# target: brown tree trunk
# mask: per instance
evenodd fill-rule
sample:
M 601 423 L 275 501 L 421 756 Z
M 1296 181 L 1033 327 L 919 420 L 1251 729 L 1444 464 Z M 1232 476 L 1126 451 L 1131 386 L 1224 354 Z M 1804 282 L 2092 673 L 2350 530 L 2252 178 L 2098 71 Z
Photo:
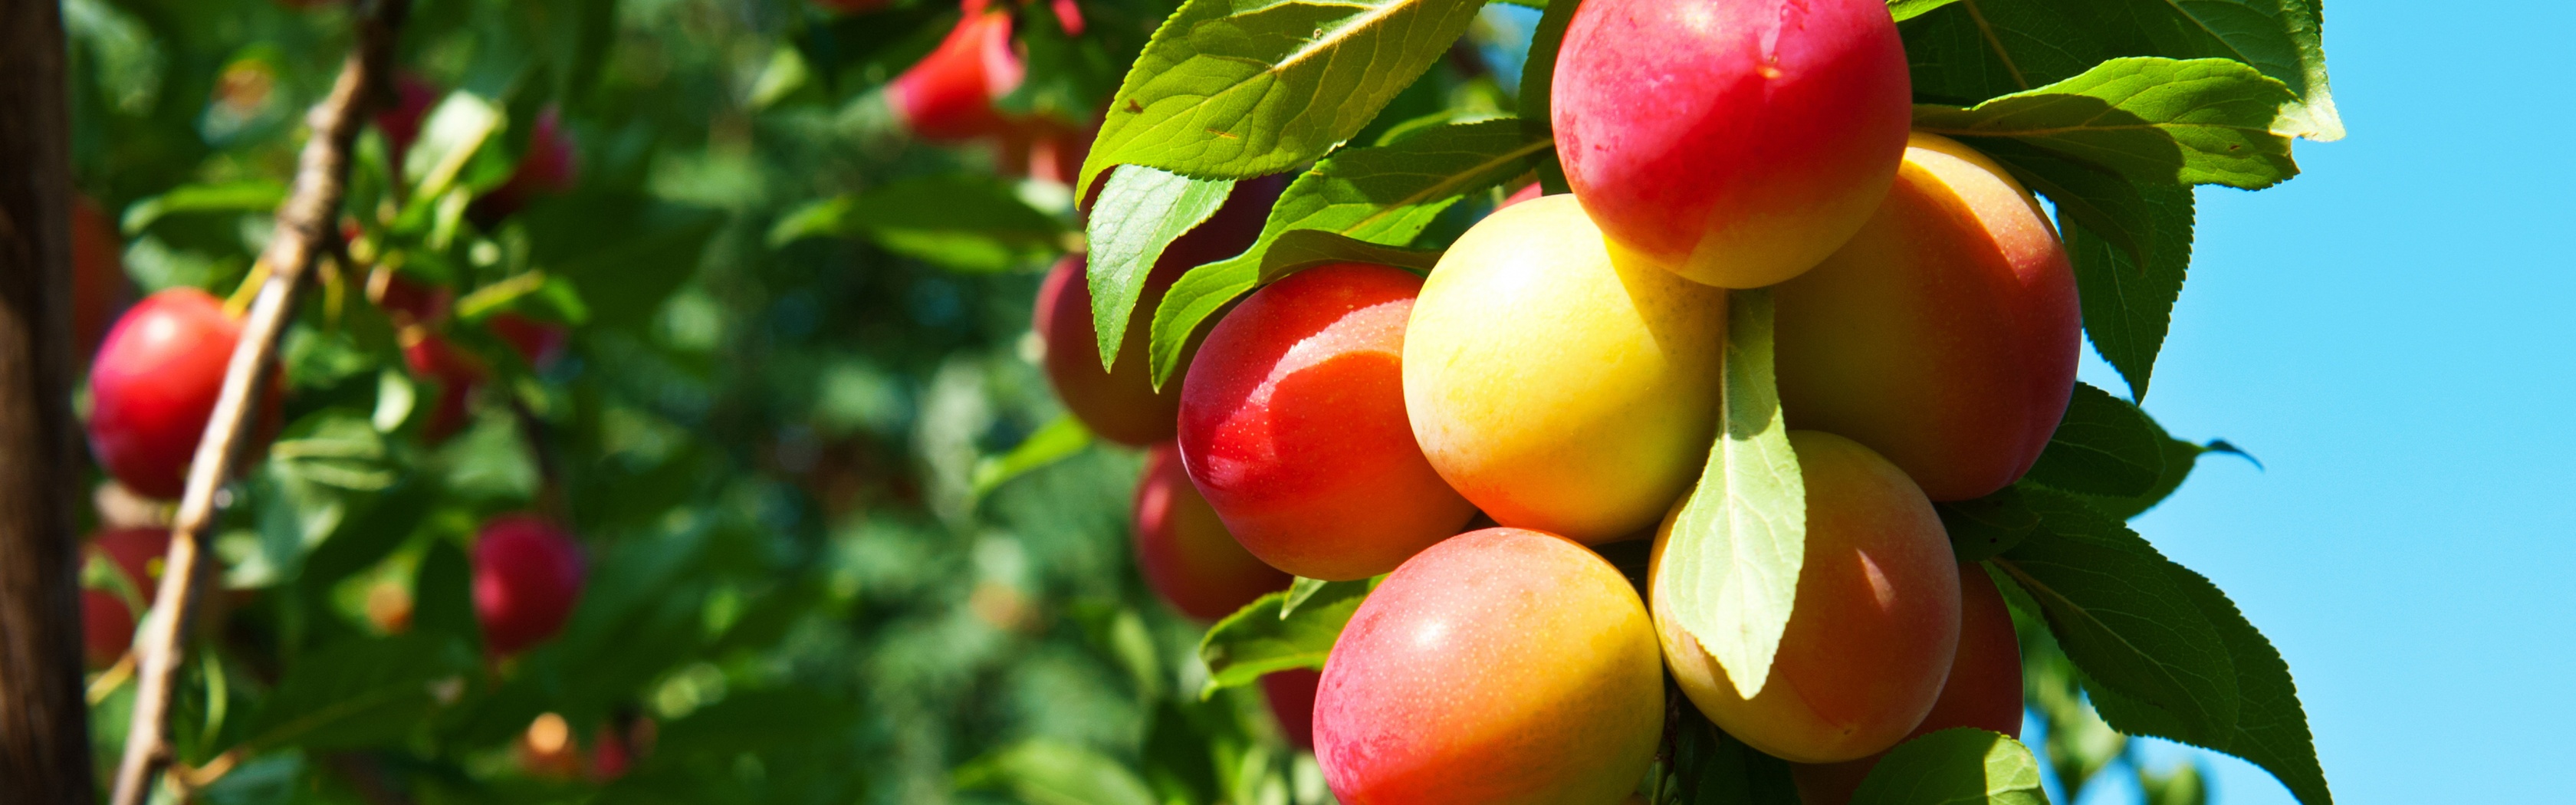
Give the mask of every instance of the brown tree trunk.
M 79 427 L 70 409 L 72 363 L 70 310 L 69 153 L 63 30 L 57 0 L 0 0 L 0 790 L 11 803 L 88 803 L 94 801 L 90 748 L 82 686 L 82 643 L 74 521 L 80 456 L 74 435 Z

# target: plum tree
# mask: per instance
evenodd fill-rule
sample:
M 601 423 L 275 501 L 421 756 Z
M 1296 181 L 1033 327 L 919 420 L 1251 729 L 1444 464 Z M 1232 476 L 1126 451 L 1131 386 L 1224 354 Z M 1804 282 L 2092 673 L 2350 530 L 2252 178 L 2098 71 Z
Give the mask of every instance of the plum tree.
M 1317 759 L 1336 798 L 1350 805 L 1518 804 L 1609 805 L 1625 800 L 1651 764 L 1664 726 L 1663 682 L 1653 625 L 1633 588 L 1613 565 L 1581 545 L 1557 535 L 1515 528 L 1490 528 L 1456 536 L 1414 556 L 1387 577 L 1360 606 L 1332 648 L 1317 694 L 1313 721 Z
M 1288 587 L 1290 576 L 1262 562 L 1236 542 L 1218 516 L 1187 477 L 1176 447 L 1166 442 L 1149 449 L 1134 501 L 1134 547 L 1139 568 L 1148 583 L 1163 599 L 1188 616 L 1203 620 L 1220 619 L 1267 593 Z
M 1960 565 L 1962 606 L 1958 648 L 1945 683 L 1927 715 L 1903 740 L 1947 729 L 1969 727 L 2019 737 L 2023 718 L 2023 684 L 2021 656 L 2010 612 L 1992 580 L 1976 563 Z M 1884 753 L 1855 760 L 1829 764 L 1791 764 L 1791 775 L 1805 805 L 1845 805 Z
M 2026 473 L 2055 431 L 2071 395 L 2080 344 L 2081 317 L 2073 273 L 2058 235 L 2035 199 L 1998 164 L 1953 140 L 1919 133 L 1910 140 L 1897 184 L 1862 231 L 1816 269 L 1777 288 L 1777 373 L 1782 404 L 1791 427 L 1831 431 L 1867 445 L 1906 471 L 1933 500 L 1967 500 L 1999 490 Z
M 1890 186 L 1911 120 L 1911 87 L 1906 56 L 1889 11 L 1879 0 L 1592 0 L 1578 8 L 1565 35 L 1552 82 L 1552 122 L 1568 182 L 1616 248 L 1641 254 L 1701 282 L 1736 288 L 1769 286 L 1809 269 L 1858 230 Z
M 1306 269 L 1256 291 L 1210 330 L 1188 370 L 1179 413 L 1179 447 L 1191 479 L 1242 546 L 1271 565 L 1300 576 L 1329 580 L 1361 579 L 1387 572 L 1424 547 L 1457 533 L 1474 509 L 1435 472 L 1416 443 L 1406 414 L 1401 363 L 1406 324 L 1423 281 L 1411 273 L 1377 264 L 1343 263 Z
M 1453 487 L 1501 525 L 1538 529 L 1592 543 L 1618 539 L 1650 526 L 1699 474 L 1714 432 L 1726 314 L 1725 293 L 1636 260 L 1612 257 L 1593 222 L 1570 195 L 1541 197 L 1502 209 L 1472 227 L 1443 255 L 1415 304 L 1404 342 L 1404 394 L 1414 436 L 1431 464 Z
M 1152 313 L 1172 283 L 1194 266 L 1236 255 L 1255 241 L 1271 205 L 1286 186 L 1286 177 L 1272 176 L 1238 182 L 1216 214 L 1169 244 L 1148 274 L 1110 371 L 1101 369 L 1084 257 L 1071 254 L 1058 262 L 1043 283 L 1037 297 L 1032 326 L 1045 345 L 1043 364 L 1052 385 L 1067 409 L 1098 436 L 1130 446 L 1143 446 L 1175 438 L 1182 383 L 1169 383 L 1159 392 L 1153 387 L 1149 354 Z
M 143 601 L 148 602 L 155 593 L 160 574 L 158 561 L 167 553 L 170 538 L 168 530 L 155 527 L 129 527 L 104 530 L 92 536 L 85 554 L 105 557 Z M 89 588 L 82 591 L 81 605 L 86 659 L 95 668 L 114 664 L 130 647 L 137 624 L 135 614 L 122 596 L 108 589 Z
M 186 474 L 215 405 L 229 360 L 242 331 L 240 323 L 225 313 L 221 302 L 203 291 L 184 287 L 154 293 L 131 307 L 108 333 L 91 368 L 92 412 L 86 428 L 92 450 L 102 467 L 130 490 L 149 497 L 176 498 L 183 490 Z M 279 415 L 277 387 L 262 395 L 261 427 L 273 432 Z
M 1805 483 L 1807 531 L 1793 608 L 1764 687 L 1752 698 L 1743 698 L 1727 673 L 1678 622 L 1661 587 L 1651 596 L 1663 651 L 1682 690 L 1715 724 L 1757 750 L 1794 762 L 1823 763 L 1856 759 L 1887 749 L 1923 720 L 1943 686 L 1958 644 L 1961 604 L 1958 570 L 1945 532 L 1929 501 L 1900 470 L 1856 442 L 1820 431 L 1791 431 L 1789 437 Z M 1673 520 L 1667 519 L 1650 561 L 1659 565 L 1669 544 Z
M 992 104 L 994 100 L 1010 93 L 1025 77 L 1025 65 L 1011 42 L 1012 16 L 1005 10 L 984 11 L 981 3 L 970 3 L 961 20 L 931 53 L 886 85 L 886 98 L 909 133 L 928 142 L 958 142 L 1001 132 L 1008 123 Z
M 1292 669 L 1264 675 L 1261 679 L 1266 701 L 1288 742 L 1293 746 L 1311 751 L 1314 747 L 1314 713 L 1321 676 L 1320 672 L 1308 669 Z
M 567 532 L 532 514 L 512 514 L 491 519 L 481 528 L 472 552 L 472 595 L 488 652 L 497 656 L 513 655 L 560 632 L 583 588 L 586 569 L 580 546 Z

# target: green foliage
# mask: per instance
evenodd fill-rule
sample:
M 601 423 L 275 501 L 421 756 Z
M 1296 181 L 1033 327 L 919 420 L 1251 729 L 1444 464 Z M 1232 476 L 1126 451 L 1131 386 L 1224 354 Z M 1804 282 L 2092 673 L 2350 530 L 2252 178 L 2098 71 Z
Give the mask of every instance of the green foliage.
M 1971 728 L 1956 728 L 1931 733 L 1898 745 L 1877 762 L 1851 799 L 1855 805 L 1943 805 L 1971 803 L 1994 803 L 2008 805 L 2045 805 L 2049 800 L 2042 789 L 2039 763 L 2027 747 L 2009 736 Z
M 1386 103 L 1428 69 L 1468 27 L 1481 3 L 1470 0 L 1372 0 L 1344 3 L 1191 0 L 1160 27 L 1115 94 L 1100 135 L 1074 184 L 1079 196 L 1098 173 L 1114 165 L 1132 164 L 1196 176 L 1247 178 L 1278 172 L 1321 156 L 1357 134 Z
M 1269 673 L 1300 668 L 1321 669 L 1338 636 L 1374 586 L 1373 580 L 1324 583 L 1301 578 L 1292 590 L 1267 594 L 1209 628 L 1199 647 L 1199 656 L 1209 671 L 1208 691 L 1248 684 Z
M 2276 111 L 2292 100 L 2288 88 L 2241 63 L 2223 59 L 2176 60 L 2138 57 L 2109 60 L 2079 75 L 2049 85 L 1987 100 L 1968 108 L 1917 105 L 1915 129 L 1962 138 L 1974 144 L 1988 138 L 2004 138 L 2099 165 L 2141 182 L 2215 183 L 2251 190 L 2268 187 L 2296 175 L 2288 138 L 2269 129 Z
M 2151 491 L 2162 477 L 2165 462 L 2161 443 L 2168 438 L 2143 412 L 2095 387 L 2080 382 L 2075 385 L 2066 413 L 2042 454 L 2026 476 L 2027 481 L 2069 491 L 2109 496 L 2139 496 Z
M 1730 292 L 1721 428 L 1705 472 L 1675 521 L 1655 583 L 1683 627 L 1724 667 L 1740 694 L 1748 699 L 1763 690 L 1782 634 L 1789 620 L 1805 552 L 1806 514 L 1805 488 L 1780 407 L 1773 369 L 1773 306 L 1768 290 Z
M 887 251 L 957 271 L 986 272 L 1028 268 L 1061 253 L 1067 233 L 1062 223 L 1022 201 L 1007 184 L 987 176 L 931 175 L 898 181 L 861 193 L 815 201 L 789 213 L 770 229 L 768 241 L 773 247 L 814 236 L 865 237 Z
M 1088 282 L 1100 358 L 1104 371 L 1111 368 L 1150 273 L 1172 241 L 1209 219 L 1223 205 L 1233 187 L 1234 181 L 1198 179 L 1148 167 L 1133 167 L 1115 172 L 1101 191 L 1097 206 L 1120 213 L 1093 217 L 1089 230 Z

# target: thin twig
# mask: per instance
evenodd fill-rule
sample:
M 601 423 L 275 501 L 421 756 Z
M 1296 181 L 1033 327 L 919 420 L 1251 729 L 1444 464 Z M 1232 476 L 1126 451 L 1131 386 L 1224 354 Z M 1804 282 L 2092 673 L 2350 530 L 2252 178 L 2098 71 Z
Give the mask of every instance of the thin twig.
M 242 337 L 231 356 L 220 395 L 193 461 L 174 524 L 164 572 L 140 646 L 138 688 L 127 744 L 115 778 L 113 805 L 143 805 L 155 777 L 173 760 L 168 728 L 172 692 L 183 657 L 182 641 L 214 563 L 203 560 L 205 539 L 215 519 L 219 493 L 253 436 L 251 420 L 305 278 L 334 237 L 346 187 L 351 147 L 370 110 L 387 96 L 397 34 L 410 0 L 369 0 L 358 4 L 355 46 L 330 93 L 307 117 L 312 136 L 302 150 L 292 192 L 278 211 L 275 234 L 260 260 L 270 269 L 247 314 Z

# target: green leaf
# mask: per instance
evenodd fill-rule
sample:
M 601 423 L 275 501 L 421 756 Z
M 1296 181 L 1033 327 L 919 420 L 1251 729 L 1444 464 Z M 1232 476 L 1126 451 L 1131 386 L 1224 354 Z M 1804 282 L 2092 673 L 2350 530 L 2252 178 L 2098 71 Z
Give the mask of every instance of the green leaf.
M 454 643 L 418 634 L 383 638 L 363 638 L 338 643 L 298 658 L 257 711 L 243 746 L 263 750 L 295 746 L 323 749 L 392 745 L 411 733 L 443 699 L 464 684 L 463 674 L 473 669 L 473 659 Z
M 251 179 L 217 184 L 182 185 L 159 195 L 138 201 L 126 209 L 121 224 L 122 232 L 128 236 L 139 235 L 160 219 L 172 214 L 206 212 L 270 212 L 283 202 L 287 189 L 285 185 L 270 179 Z
M 2166 185 L 2139 186 L 2143 217 L 2152 222 L 2144 260 L 2101 235 L 2093 225 L 2080 220 L 2061 220 L 2067 250 L 2077 277 L 2085 329 L 2097 351 L 2119 372 L 2131 388 L 2131 398 L 2141 400 L 2147 393 L 2154 364 L 2169 328 L 2171 311 L 2184 285 L 2193 247 L 2194 199 L 2190 188 Z
M 1552 135 L 1552 79 L 1564 36 L 1579 5 L 1578 0 L 1567 0 L 1548 5 L 1535 26 L 1523 64 L 1516 108 L 1525 133 L 1535 139 L 1550 139 Z
M 2162 737 L 2238 756 L 2270 771 L 2305 805 L 2331 805 L 2332 796 L 2318 761 L 2306 716 L 2287 666 L 2275 647 L 2248 621 L 2228 597 L 2202 575 L 2167 561 L 2162 570 L 2215 628 L 2234 669 L 2242 707 L 2230 730 L 2199 730 L 2173 710 L 2098 684 L 2088 686 L 2097 710 L 2114 727 L 2125 733 Z
M 1899 22 L 1905 21 L 1958 1 L 1959 0 L 1888 0 L 1887 5 L 1894 19 Z
M 2297 174 L 2288 137 L 2268 128 L 2280 108 L 2297 100 L 2284 85 L 2243 64 L 2223 59 L 2177 60 L 2141 57 L 2108 60 L 2081 75 L 2044 87 L 1991 99 L 1968 108 L 1918 103 L 1914 117 L 1917 130 L 1976 140 L 2004 137 L 2109 168 L 2138 181 L 2150 183 L 2223 184 L 2244 189 L 2263 189 Z
M 1669 718 L 1661 756 L 1671 759 L 1650 768 L 1646 801 L 1652 805 L 1798 805 L 1801 801 L 1787 763 L 1750 747 L 1714 726 L 1696 707 L 1679 705 Z
M 2047 446 L 2025 478 L 2030 481 L 2067 491 L 2106 496 L 2135 496 L 2151 491 L 2162 477 L 2164 466 L 2163 443 L 2170 439 L 2137 407 L 2086 383 L 2077 382 L 2065 413 Z
M 1414 269 L 1418 272 L 1427 272 L 1435 266 L 1442 253 L 1437 250 L 1417 249 L 1371 243 L 1320 229 L 1298 229 L 1283 233 L 1264 254 L 1262 275 L 1273 280 L 1309 267 L 1342 262 L 1360 262 Z
M 2167 0 L 1973 0 L 1943 6 L 1905 21 L 1902 28 L 1918 98 L 1964 104 L 2063 80 L 2115 56 L 2158 56 L 2178 59 L 2223 58 L 2242 62 L 2285 84 L 2301 101 L 2283 108 L 2269 129 L 2316 140 L 2338 140 L 2344 131 L 2328 88 L 2317 0 L 2212 0 L 2204 3 Z
M 1099 194 L 1088 229 L 1087 281 L 1092 301 L 1095 332 L 1104 371 L 1110 370 L 1153 267 L 1173 241 L 1213 216 L 1227 199 L 1234 181 L 1196 179 L 1156 169 L 1132 167 L 1115 172 Z
M 1943 805 L 1990 802 L 1996 805 L 2045 805 L 2049 801 L 2042 787 L 2039 762 L 2026 745 L 2002 734 L 1971 728 L 1941 730 L 1905 742 L 1890 750 L 1869 772 L 1851 799 L 1852 805 Z
M 1270 672 L 1302 668 L 1321 669 L 1340 632 L 1364 600 L 1373 583 L 1368 580 L 1323 583 L 1305 596 L 1292 612 L 1288 606 L 1290 591 L 1269 593 L 1212 626 L 1200 643 L 1199 654 L 1211 673 L 1204 696 L 1222 688 L 1249 684 Z
M 956 772 L 956 786 L 962 790 L 989 789 L 1008 790 L 1023 801 L 1045 805 L 1160 805 L 1149 787 L 1132 771 L 1107 755 L 1071 744 L 1041 738 L 1016 744 L 970 762 Z
M 2062 492 L 2024 485 L 2023 497 L 2040 517 L 2045 534 L 2026 539 L 1993 561 L 2040 604 L 2052 633 L 2076 666 L 2116 692 L 2166 708 L 2197 734 L 2221 734 L 2233 729 L 2240 713 L 2236 671 L 2216 629 L 2184 590 L 2166 575 L 2170 562 L 2125 526 Z
M 977 461 L 971 474 L 971 495 L 979 500 L 1003 484 L 1029 472 L 1072 456 L 1091 444 L 1093 435 L 1070 413 L 1060 415 L 1033 433 L 1004 455 L 983 457 Z
M 597 192 L 561 197 L 534 204 L 520 215 L 530 231 L 549 233 L 534 245 L 532 261 L 550 276 L 576 282 L 593 323 L 618 327 L 639 327 L 649 322 L 667 297 L 696 273 L 709 242 L 726 219 L 715 210 L 618 192 Z
M 1189 0 L 1158 29 L 1117 90 L 1100 134 L 1074 183 L 1079 198 L 1102 170 L 1117 164 L 1143 165 L 1195 176 L 1245 178 L 1281 172 L 1321 156 L 1357 134 L 1390 100 L 1439 60 L 1476 17 L 1483 0 L 1349 0 L 1345 2 L 1237 0 Z
M 1767 290 L 1731 291 L 1724 375 L 1723 425 L 1701 480 L 1681 509 L 1654 582 L 1680 623 L 1725 670 L 1741 695 L 1749 699 L 1762 691 L 1793 607 L 1806 534 L 1805 491 L 1779 404 L 1773 366 L 1773 302 Z
M 1439 214 L 1467 195 L 1494 187 L 1529 169 L 1533 158 L 1551 148 L 1550 140 L 1527 133 L 1511 118 L 1425 128 L 1382 147 L 1346 149 L 1319 163 L 1289 185 L 1271 211 L 1255 244 L 1239 256 L 1191 269 L 1168 290 L 1154 316 L 1151 353 L 1158 380 L 1172 376 L 1192 335 L 1208 317 L 1242 294 L 1306 265 L 1318 254 L 1319 236 L 1303 235 L 1283 241 L 1292 231 L 1312 229 L 1369 245 L 1400 246 L 1411 243 Z M 1419 253 L 1381 252 L 1379 257 L 1419 260 Z
M 467 92 L 452 92 L 432 110 L 424 122 L 418 140 L 408 152 L 403 169 L 404 178 L 414 185 L 410 203 L 415 207 L 434 202 L 454 186 L 457 178 L 480 149 L 507 124 L 507 112 L 486 98 Z
M 2015 485 L 1972 500 L 1938 502 L 1934 504 L 1952 544 L 1954 555 L 1962 562 L 1982 561 L 2003 553 L 2041 530 L 2040 518 L 2022 498 L 2019 488 Z
M 1005 271 L 1037 264 L 1061 253 L 1066 243 L 1067 229 L 1054 218 L 1027 205 L 1006 185 L 989 177 L 945 174 L 900 180 L 855 196 L 841 196 L 812 202 L 785 215 L 768 233 L 772 247 L 812 236 L 860 236 L 893 253 L 915 258 L 947 269 L 973 273 Z

